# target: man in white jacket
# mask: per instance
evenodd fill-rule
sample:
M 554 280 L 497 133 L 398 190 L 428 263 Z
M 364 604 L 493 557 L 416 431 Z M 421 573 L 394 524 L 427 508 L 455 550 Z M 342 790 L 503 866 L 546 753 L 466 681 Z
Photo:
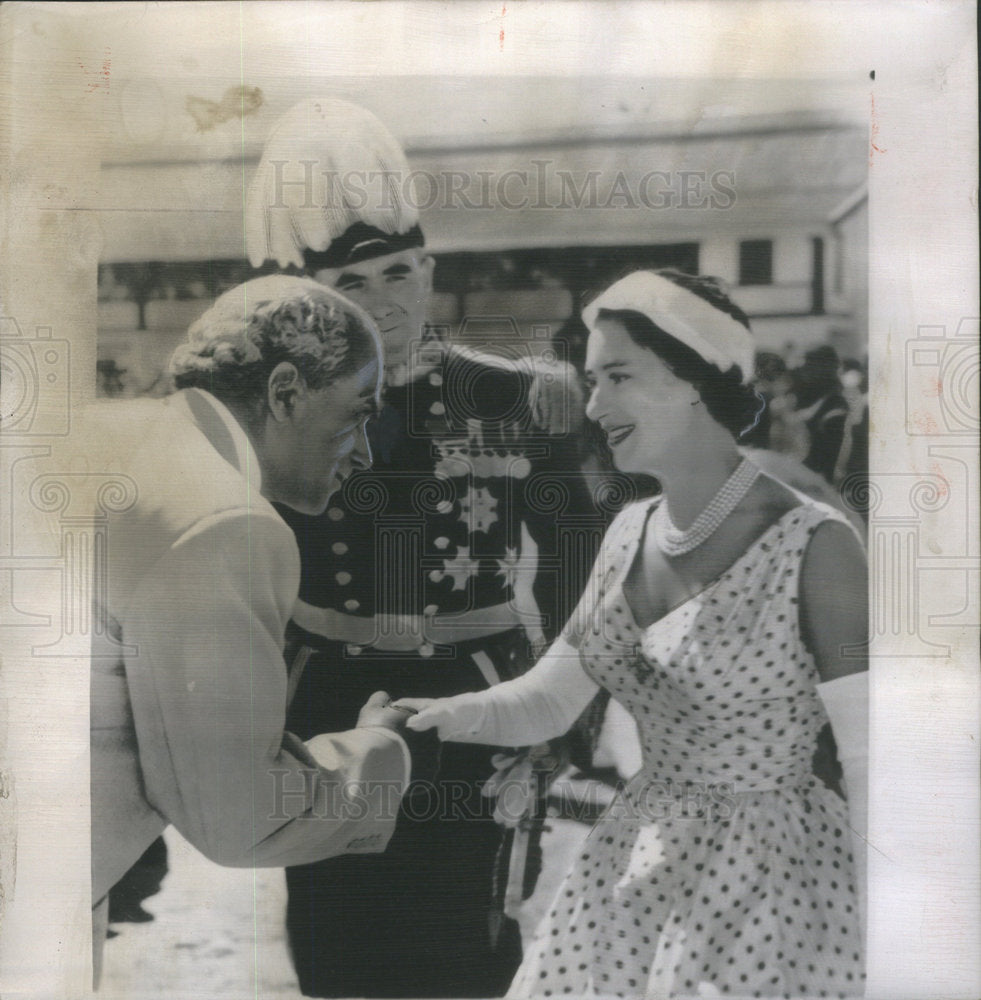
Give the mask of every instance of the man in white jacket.
M 165 399 L 99 404 L 84 415 L 82 434 L 72 436 L 74 458 L 115 477 L 117 494 L 108 505 L 106 579 L 95 581 L 91 706 L 92 885 L 96 957 L 102 944 L 107 892 L 169 823 L 211 860 L 229 866 L 286 866 L 339 854 L 382 852 L 391 836 L 410 768 L 408 749 L 397 731 L 403 718 L 380 692 L 370 699 L 352 731 L 321 735 L 304 742 L 284 730 L 290 680 L 282 654 L 283 634 L 298 593 L 300 561 L 293 533 L 273 509 L 272 500 L 306 513 L 319 513 L 346 474 L 371 462 L 363 425 L 377 409 L 381 374 L 378 333 L 368 316 L 341 296 L 306 279 L 279 276 L 256 279 L 225 293 L 193 327 L 171 364 L 179 392 Z

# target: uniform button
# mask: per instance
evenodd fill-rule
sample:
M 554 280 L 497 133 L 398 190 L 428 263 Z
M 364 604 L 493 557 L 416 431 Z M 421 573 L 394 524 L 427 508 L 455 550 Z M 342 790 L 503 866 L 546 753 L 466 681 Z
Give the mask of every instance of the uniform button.
M 423 610 L 423 614 L 428 616 L 435 615 L 439 609 L 438 605 L 432 604 L 428 604 Z
M 345 602 L 344 606 L 346 610 L 351 611 L 357 611 L 360 607 L 360 601 L 352 599 Z
M 439 583 L 442 579 L 442 571 L 438 570 L 434 570 L 429 573 L 429 578 L 432 582 Z
M 335 580 L 339 583 L 337 584 L 345 585 L 351 582 L 352 577 L 350 573 L 344 572 L 338 572 L 335 576 Z
M 430 413 L 437 415 L 443 415 L 445 412 L 445 407 L 443 403 L 437 401 L 430 406 Z
M 437 372 L 432 372 L 429 376 L 429 383 L 434 386 L 439 386 L 443 384 L 443 378 L 441 374 Z
M 348 544 L 341 542 L 335 542 L 332 546 L 333 553 L 338 555 L 342 555 L 348 552 Z
M 433 644 L 425 643 L 418 648 L 419 655 L 425 658 L 429 658 L 434 654 L 435 650 Z
M 509 467 L 510 474 L 514 477 L 520 479 L 526 478 L 531 473 L 531 462 L 526 458 L 522 457 L 511 463 Z
M 435 547 L 442 550 L 448 547 L 450 540 L 446 536 L 442 536 L 435 539 L 434 543 Z
M 363 651 L 363 647 L 358 645 L 348 644 L 346 648 L 347 655 L 356 656 L 360 655 Z
M 327 512 L 327 517 L 333 521 L 339 521 L 344 518 L 344 511 L 338 508 L 330 508 Z
M 437 504 L 436 509 L 438 513 L 446 515 L 451 512 L 453 508 L 453 504 L 448 501 L 442 501 Z

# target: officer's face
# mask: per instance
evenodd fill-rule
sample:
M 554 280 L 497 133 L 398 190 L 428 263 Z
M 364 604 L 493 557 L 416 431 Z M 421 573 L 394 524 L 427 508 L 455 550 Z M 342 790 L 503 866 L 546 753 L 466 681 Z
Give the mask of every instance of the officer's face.
M 411 249 L 367 260 L 338 269 L 324 269 L 313 274 L 316 280 L 339 291 L 366 310 L 373 318 L 381 333 L 385 353 L 384 363 L 388 370 L 408 362 L 411 343 L 421 338 L 432 286 L 433 259 L 418 249 Z

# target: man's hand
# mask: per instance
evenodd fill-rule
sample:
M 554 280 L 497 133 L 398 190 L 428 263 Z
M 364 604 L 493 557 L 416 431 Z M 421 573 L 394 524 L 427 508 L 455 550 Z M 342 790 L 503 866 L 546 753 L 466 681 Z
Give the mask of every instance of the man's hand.
M 532 367 L 532 379 L 529 392 L 529 402 L 535 426 L 551 435 L 561 435 L 576 432 L 582 425 L 585 413 L 585 397 L 575 370 L 570 364 L 557 360 L 548 362 L 536 357 Z
M 359 714 L 357 726 L 382 726 L 395 732 L 405 741 L 410 753 L 412 764 L 410 785 L 405 794 L 411 794 L 418 789 L 420 783 L 432 782 L 438 773 L 440 752 L 438 739 L 434 733 L 416 732 L 406 726 L 407 720 L 416 716 L 418 710 L 405 704 L 409 701 L 431 701 L 427 699 L 403 699 L 394 704 L 387 692 L 376 692 L 368 700 Z
M 371 695 L 361 710 L 357 722 L 357 727 L 380 726 L 396 732 L 400 732 L 404 729 L 409 713 L 404 709 L 393 708 L 391 698 L 387 692 L 379 691 Z

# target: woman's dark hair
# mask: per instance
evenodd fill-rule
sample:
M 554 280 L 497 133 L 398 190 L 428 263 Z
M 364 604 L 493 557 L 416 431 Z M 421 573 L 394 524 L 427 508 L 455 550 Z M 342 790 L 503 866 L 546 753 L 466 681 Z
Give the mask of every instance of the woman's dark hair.
M 764 406 L 763 400 L 753 388 L 742 383 L 743 373 L 737 364 L 725 373 L 698 353 L 659 327 L 643 313 L 632 310 L 612 310 L 600 309 L 597 318 L 618 320 L 636 344 L 655 353 L 676 376 L 690 383 L 697 391 L 709 414 L 738 440 L 756 425 Z M 716 278 L 689 275 L 673 270 L 663 269 L 654 272 L 693 293 L 749 329 L 749 320 L 745 313 L 729 299 Z
M 745 312 L 729 298 L 720 279 L 707 275 L 693 275 L 671 268 L 662 268 L 653 272 L 700 297 L 714 307 L 732 317 L 749 331 L 751 329 L 749 319 Z

